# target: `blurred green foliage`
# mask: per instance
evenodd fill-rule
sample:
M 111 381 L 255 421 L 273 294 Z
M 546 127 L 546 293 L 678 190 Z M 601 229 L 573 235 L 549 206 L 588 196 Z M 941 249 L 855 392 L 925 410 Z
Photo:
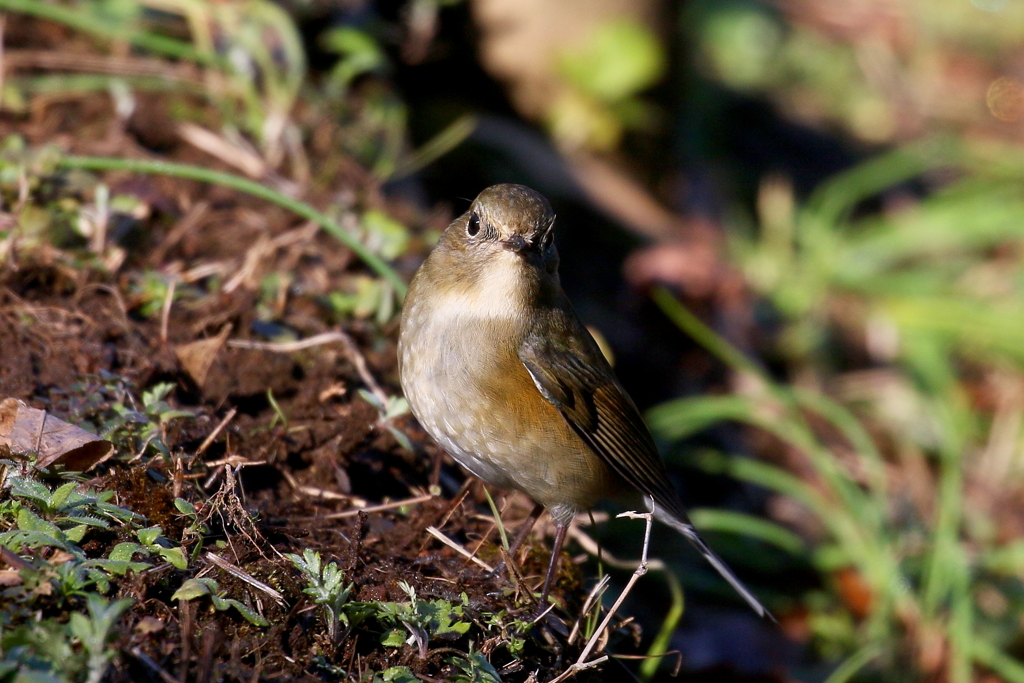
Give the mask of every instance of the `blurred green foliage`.
M 1024 221 L 1024 167 L 1011 149 L 947 142 L 910 146 L 873 159 L 826 182 L 804 204 L 797 203 L 787 182 L 768 178 L 761 189 L 757 226 L 734 226 L 733 254 L 755 292 L 773 303 L 783 322 L 777 349 L 797 381 L 781 384 L 707 328 L 665 292 L 656 297 L 670 318 L 747 380 L 736 395 L 676 400 L 650 411 L 650 425 L 663 438 L 678 441 L 724 419 L 747 424 L 772 435 L 795 462 L 811 469 L 799 477 L 769 463 L 705 452 L 692 463 L 710 471 L 726 472 L 791 498 L 812 514 L 824 531 L 812 537 L 812 562 L 829 579 L 830 591 L 804 596 L 807 624 L 824 656 L 844 655 L 886 680 L 900 680 L 909 660 L 917 670 L 969 682 L 979 664 L 1012 681 L 1024 680 L 1024 667 L 1004 653 L 1016 647 L 1020 624 L 1012 616 L 1024 613 L 1024 564 L 997 501 L 1010 501 L 1023 482 L 1024 405 L 1015 387 L 1024 382 L 1023 278 L 1020 263 Z M 858 371 L 835 348 L 839 342 L 864 348 L 871 365 Z M 797 551 L 800 543 L 769 527 L 759 533 Z M 931 189 L 917 197 L 904 183 L 915 178 L 931 179 Z M 863 201 L 888 196 L 881 211 L 864 211 Z M 753 533 L 752 525 L 741 523 L 733 529 Z
M 909 676 L 958 681 L 979 680 L 990 673 L 1003 680 L 1024 681 L 1019 619 L 1024 603 L 1018 493 L 1024 483 L 1024 401 L 1024 324 L 1024 189 L 1019 127 L 1024 114 L 1024 89 L 1017 66 L 1024 47 L 1024 6 L 1001 0 L 865 3 L 732 1 L 687 3 L 680 24 L 693 39 L 695 66 L 705 79 L 743 96 L 770 101 L 786 120 L 801 126 L 841 133 L 849 143 L 887 144 L 893 148 L 823 182 L 805 200 L 798 199 L 788 178 L 779 175 L 762 178 L 753 218 L 738 208 L 729 219 L 730 257 L 754 295 L 769 304 L 778 329 L 767 352 L 782 374 L 778 380 L 709 331 L 675 302 L 661 298 L 666 312 L 748 381 L 733 395 L 685 399 L 652 410 L 651 423 L 665 439 L 682 439 L 722 420 L 742 422 L 771 434 L 782 449 L 769 464 L 704 452 L 693 456 L 694 465 L 752 481 L 800 502 L 822 527 L 799 530 L 813 548 L 810 558 L 826 579 L 825 590 L 805 595 L 801 602 L 815 643 L 826 659 L 846 658 L 829 680 L 903 680 Z
M 582 147 L 606 151 L 616 148 L 626 130 L 643 127 L 653 119 L 651 105 L 638 97 L 639 93 L 653 85 L 661 78 L 665 69 L 665 55 L 658 37 L 645 25 L 626 19 L 615 19 L 597 25 L 582 45 L 562 50 L 556 68 L 568 86 L 551 104 L 546 114 L 548 127 L 553 137 L 565 148 L 573 149 Z
M 926 3 L 899 1 L 891 3 L 782 0 L 771 4 L 748 0 L 717 2 L 703 0 L 688 4 L 683 16 L 683 29 L 695 37 L 698 63 L 705 75 L 734 90 L 771 99 L 790 117 L 817 126 L 837 127 L 867 143 L 902 142 L 920 137 L 925 131 L 994 132 L 1006 137 L 1016 137 L 1015 130 L 998 124 L 1017 122 L 1024 116 L 1024 87 L 1014 62 L 1024 45 L 1024 5 L 1000 0 L 937 0 Z

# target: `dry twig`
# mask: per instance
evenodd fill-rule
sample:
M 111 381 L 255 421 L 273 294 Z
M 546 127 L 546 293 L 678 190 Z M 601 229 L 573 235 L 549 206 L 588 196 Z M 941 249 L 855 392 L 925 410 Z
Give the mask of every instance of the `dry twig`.
M 237 413 L 237 407 L 232 407 L 221 421 L 215 428 L 206 438 L 199 447 L 196 452 L 196 456 L 203 454 L 217 438 L 221 432 L 234 417 Z
M 465 548 L 449 538 L 439 530 L 433 526 L 428 526 L 426 530 L 429 534 L 447 546 L 489 572 L 493 572 L 495 569 L 471 553 Z
M 373 513 L 421 503 L 432 499 L 436 496 L 428 494 L 408 499 L 367 507 L 362 507 L 342 512 L 325 515 L 308 519 L 337 519 L 355 516 L 362 512 L 369 513 Z
M 629 511 L 616 516 L 647 520 L 641 559 L 633 574 L 599 626 L 589 640 L 576 662 L 560 675 L 553 679 L 548 683 L 558 683 L 573 677 L 580 671 L 592 668 L 607 660 L 608 654 L 591 661 L 586 661 L 594 650 L 618 609 L 638 580 L 647 573 L 649 568 L 648 557 L 650 538 L 653 522 L 653 512 L 640 513 Z
M 204 556 L 206 560 L 251 586 L 267 594 L 276 602 L 283 607 L 287 605 L 283 595 L 278 591 L 251 576 L 243 570 L 231 564 L 222 558 L 208 551 Z

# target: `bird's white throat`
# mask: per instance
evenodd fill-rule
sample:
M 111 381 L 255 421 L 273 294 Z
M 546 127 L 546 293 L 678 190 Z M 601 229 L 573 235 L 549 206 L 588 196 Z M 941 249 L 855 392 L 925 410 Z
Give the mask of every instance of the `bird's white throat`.
M 471 280 L 451 288 L 446 292 L 437 292 L 432 295 L 433 316 L 446 319 L 506 319 L 519 317 L 524 314 L 526 287 L 523 264 L 520 256 L 512 252 L 502 251 L 494 254 L 485 267 Z

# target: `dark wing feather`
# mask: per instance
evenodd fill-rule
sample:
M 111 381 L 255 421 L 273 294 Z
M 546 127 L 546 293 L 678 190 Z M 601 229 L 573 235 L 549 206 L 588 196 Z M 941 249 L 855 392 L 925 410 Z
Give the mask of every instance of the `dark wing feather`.
M 618 382 L 598 346 L 584 326 L 566 306 L 538 316 L 534 327 L 520 345 L 519 356 L 541 394 L 555 406 L 580 438 L 621 478 L 653 500 L 656 516 L 683 534 L 759 615 L 775 619 L 701 538 L 690 522 L 673 486 L 651 436 L 635 405 Z
M 670 481 L 652 438 L 637 409 L 617 380 L 593 338 L 572 312 L 555 309 L 547 316 L 538 317 L 538 324 L 520 345 L 519 356 L 541 394 L 557 408 L 580 438 L 620 477 L 681 520 L 686 521 L 686 514 Z

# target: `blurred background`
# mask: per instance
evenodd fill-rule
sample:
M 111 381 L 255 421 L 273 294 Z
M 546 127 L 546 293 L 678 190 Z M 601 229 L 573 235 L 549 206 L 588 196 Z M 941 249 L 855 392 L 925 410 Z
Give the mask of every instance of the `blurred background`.
M 332 216 L 353 216 L 353 234 L 408 280 L 446 224 L 484 187 L 499 182 L 526 183 L 546 195 L 556 209 L 563 284 L 584 320 L 608 342 L 619 376 L 647 417 L 699 530 L 779 618 L 780 626 L 760 621 L 670 530 L 656 528 L 652 550 L 672 571 L 648 574 L 623 608 L 643 626 L 642 647 L 682 654 L 607 671 L 605 680 L 668 679 L 678 659 L 683 680 L 790 681 L 1024 681 L 1024 3 L 1017 0 L 286 0 L 97 0 L 74 2 L 0 0 L 4 18 L 2 117 L 30 125 L 33 145 L 72 126 L 48 116 L 48 103 L 100 91 L 141 151 L 178 159 L 201 154 L 282 192 L 313 199 Z M 375 272 L 344 272 L 322 296 L 341 325 L 357 322 L 394 341 L 395 285 Z M 317 286 L 301 272 L 281 269 L 258 281 L 260 321 L 279 325 L 281 292 Z M 620 559 L 639 556 L 637 523 L 613 519 L 585 531 Z M 110 152 L 107 122 L 95 121 L 87 152 Z M 74 50 L 61 62 L 66 41 L 111 55 L 89 62 Z M 459 486 L 457 470 L 446 464 L 440 478 L 448 496 Z M 393 364 L 379 362 L 386 383 L 397 387 Z M 158 308 L 167 287 L 146 298 Z M 619 586 L 630 572 L 611 569 Z

